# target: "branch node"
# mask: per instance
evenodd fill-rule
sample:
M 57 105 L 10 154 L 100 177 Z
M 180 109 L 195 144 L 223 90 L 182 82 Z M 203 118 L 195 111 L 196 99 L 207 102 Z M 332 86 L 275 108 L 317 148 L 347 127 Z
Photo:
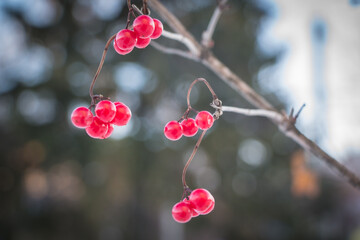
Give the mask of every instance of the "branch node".
M 303 104 L 300 108 L 298 112 L 297 112 L 294 117 L 294 108 L 291 108 L 291 110 L 288 118 L 291 124 L 294 125 L 295 125 L 295 124 L 297 120 L 297 119 L 305 106 L 307 105 L 305 104 Z
M 217 0 L 217 4 L 219 9 L 222 11 L 228 10 L 230 7 L 228 3 L 227 4 L 227 0 Z
M 208 59 L 211 53 L 209 49 L 209 47 L 202 47 L 200 53 L 199 57 L 201 60 L 205 60 Z
M 210 103 L 210 106 L 216 109 L 213 115 L 213 116 L 215 120 L 219 119 L 222 114 L 223 114 L 222 105 L 222 101 L 219 99 L 217 98 L 213 100 L 214 101 Z

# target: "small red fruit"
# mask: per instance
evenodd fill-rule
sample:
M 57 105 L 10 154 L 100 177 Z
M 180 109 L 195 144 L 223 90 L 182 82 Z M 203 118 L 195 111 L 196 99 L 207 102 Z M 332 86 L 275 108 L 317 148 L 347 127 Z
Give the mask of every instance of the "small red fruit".
M 212 202 L 209 208 L 203 212 L 202 211 L 201 215 L 205 215 L 208 214 L 214 209 L 215 205 L 215 200 L 213 201 Z
M 104 139 L 109 138 L 112 133 L 114 129 L 114 128 L 113 124 L 108 124 L 108 129 L 106 133 L 103 138 Z
M 212 115 L 212 114 L 207 111 L 202 111 L 198 113 L 195 119 L 196 123 L 196 124 L 200 129 L 205 130 L 209 129 L 213 125 L 214 119 Z
M 180 139 L 183 133 L 183 130 L 181 124 L 176 121 L 171 121 L 167 123 L 164 129 L 164 133 L 166 137 L 170 140 L 174 141 Z
M 185 201 L 186 205 L 187 203 L 192 212 L 192 217 L 196 217 L 200 215 L 198 214 L 200 213 L 196 212 L 194 204 L 192 202 L 185 198 L 183 201 L 184 203 Z
M 127 124 L 132 116 L 131 111 L 126 105 L 120 102 L 115 102 L 116 109 L 116 113 L 114 118 L 111 123 L 118 126 L 123 126 Z
M 150 37 L 152 39 L 156 39 L 160 37 L 163 31 L 163 25 L 161 21 L 157 19 L 154 18 L 153 21 L 154 21 L 155 29 L 153 33 Z
M 118 47 L 116 43 L 116 41 L 114 41 L 113 45 L 116 52 L 121 55 L 125 55 L 129 53 L 134 49 L 132 48 L 126 50 L 123 50 Z
M 193 191 L 192 191 L 190 195 L 189 196 L 189 201 L 191 201 L 195 207 L 194 209 L 199 213 L 201 214 L 208 210 L 212 203 L 214 203 L 214 199 L 212 195 L 205 189 L 197 189 Z
M 93 116 L 91 112 L 88 108 L 84 107 L 78 107 L 72 112 L 71 116 L 71 120 L 74 126 L 78 127 L 79 128 L 85 128 L 89 126 L 92 122 L 93 120 Z
M 102 121 L 97 117 L 95 116 L 92 123 L 91 123 L 89 127 L 86 128 L 86 131 L 89 136 L 93 138 L 105 138 L 105 136 L 108 131 L 108 124 L 107 124 Z
M 178 202 L 180 203 L 175 204 L 172 209 L 172 216 L 174 219 L 176 221 L 180 223 L 185 223 L 189 221 L 191 219 L 192 215 L 192 211 L 187 203 L 183 202 Z
M 184 120 L 181 122 L 181 125 L 183 129 L 183 135 L 187 137 L 191 137 L 195 135 L 198 131 L 198 128 L 196 124 L 194 119 L 193 118 L 189 118 Z
M 136 47 L 140 49 L 142 49 L 146 47 L 150 44 L 151 40 L 150 38 L 138 38 L 136 43 L 135 46 Z
M 141 15 L 136 18 L 133 23 L 134 32 L 136 32 L 139 37 L 142 38 L 146 38 L 150 37 L 153 33 L 155 29 L 155 25 L 153 20 L 150 16 L 146 15 Z
M 115 40 L 117 47 L 123 50 L 128 50 L 134 47 L 136 43 L 137 39 L 137 36 L 135 32 L 131 30 L 127 29 L 123 29 L 117 33 Z
M 96 105 L 95 109 L 95 113 L 98 118 L 102 121 L 106 123 L 111 122 L 114 118 L 116 114 L 116 108 L 115 104 L 108 100 L 102 100 Z

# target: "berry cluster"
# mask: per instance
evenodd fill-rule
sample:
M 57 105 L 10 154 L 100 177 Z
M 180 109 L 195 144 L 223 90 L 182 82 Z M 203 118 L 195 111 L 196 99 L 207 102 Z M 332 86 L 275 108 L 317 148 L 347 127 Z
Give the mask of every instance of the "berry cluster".
M 181 223 L 185 223 L 189 221 L 192 217 L 196 217 L 200 215 L 205 215 L 211 212 L 214 208 L 215 204 L 215 200 L 211 193 L 205 189 L 197 189 L 192 191 L 188 198 L 182 199 L 184 200 L 180 202 L 175 204 L 172 209 L 172 215 L 175 221 Z
M 118 126 L 122 126 L 126 125 L 129 121 L 131 117 L 131 112 L 129 108 L 124 104 L 120 102 L 116 102 L 114 103 L 108 100 L 102 100 L 96 105 L 95 110 L 95 117 L 92 113 L 89 108 L 83 107 L 79 107 L 74 110 L 71 115 L 71 120 L 74 126 L 80 128 L 84 128 L 89 136 L 93 138 L 101 139 L 105 139 L 109 137 L 112 133 L 114 129 L 114 125 Z
M 160 37 L 163 30 L 163 26 L 162 22 L 157 19 L 154 19 L 147 15 L 141 15 L 136 18 L 133 23 L 133 30 L 127 29 L 120 30 L 117 34 L 114 43 L 114 50 L 121 55 L 125 55 L 131 52 L 135 47 L 141 49 L 147 47 L 150 43 L 151 39 L 156 39 Z
M 206 130 L 212 127 L 214 120 L 214 116 L 213 118 L 212 114 L 207 111 L 201 111 L 196 115 L 195 119 L 191 118 L 187 118 L 185 119 L 181 122 L 175 121 L 171 121 L 166 124 L 164 130 L 164 135 L 170 140 L 174 141 L 180 139 L 183 135 L 187 137 L 191 137 L 195 135 L 198 131 L 199 128 L 203 130 Z

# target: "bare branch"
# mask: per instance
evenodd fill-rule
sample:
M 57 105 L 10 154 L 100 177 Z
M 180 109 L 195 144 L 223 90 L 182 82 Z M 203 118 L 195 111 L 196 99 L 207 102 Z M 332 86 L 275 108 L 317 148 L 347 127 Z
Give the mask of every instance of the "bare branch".
M 283 119 L 283 115 L 282 115 L 279 113 L 274 111 L 259 109 L 250 109 L 240 108 L 228 106 L 222 106 L 221 108 L 223 112 L 231 112 L 240 114 L 248 116 L 257 116 L 266 117 L 277 122 L 281 122 Z M 217 107 L 212 105 L 212 107 L 217 108 Z
M 240 94 L 248 101 L 256 107 L 276 111 L 276 109 L 261 96 L 259 95 L 240 78 L 221 62 L 209 51 L 204 58 L 203 56 L 202 63 L 206 66 L 216 74 L 232 88 Z M 203 48 L 195 39 L 186 29 L 176 17 L 170 12 L 157 0 L 149 0 L 148 4 L 159 14 L 174 31 L 182 35 L 191 41 L 194 46 L 201 52 L 203 52 Z
M 306 150 L 312 153 L 332 168 L 336 169 L 350 184 L 359 189 L 360 189 L 360 179 L 343 165 L 330 156 L 315 143 L 302 134 L 294 125 L 294 123 L 284 114 L 282 114 L 278 111 L 270 103 L 257 93 L 238 76 L 234 73 L 225 65 L 220 61 L 209 51 L 205 54 L 202 54 L 201 61 L 204 65 L 210 69 L 232 88 L 240 94 L 250 103 L 260 109 L 277 113 L 281 116 L 284 116 L 280 119 L 271 117 L 270 118 L 284 134 L 296 142 Z M 166 22 L 174 31 L 185 37 L 202 53 L 204 52 L 204 49 L 186 29 L 176 17 L 170 12 L 157 0 L 149 0 L 149 3 L 152 7 Z M 193 56 L 189 57 L 186 53 L 185 57 L 199 62 L 199 58 Z M 176 54 L 176 53 L 169 51 L 170 54 Z M 184 54 L 177 54 L 181 56 Z
M 166 47 L 156 42 L 152 42 L 149 44 L 158 50 L 165 53 L 173 55 L 177 55 L 182 57 L 196 61 L 199 61 L 199 58 L 198 58 L 191 53 L 192 52 L 187 52 L 179 49 L 171 48 Z
M 201 42 L 204 47 L 209 48 L 213 46 L 213 44 L 212 37 L 215 30 L 215 28 L 220 18 L 222 11 L 223 13 L 224 6 L 227 2 L 227 0 L 220 0 L 210 20 L 207 28 L 206 31 L 203 32 L 202 36 L 202 40 Z
M 162 35 L 164 37 L 181 42 L 182 43 L 187 46 L 187 47 L 191 52 L 193 55 L 198 56 L 200 55 L 200 52 L 198 48 L 188 39 L 182 35 L 166 31 L 167 30 L 163 30 Z
M 285 130 L 280 128 L 285 135 L 293 140 L 306 150 L 310 152 L 320 159 L 324 161 L 330 168 L 337 170 L 354 188 L 360 189 L 360 178 L 356 175 L 345 166 L 332 157 L 323 150 L 314 142 L 305 136 L 292 124 L 291 127 Z

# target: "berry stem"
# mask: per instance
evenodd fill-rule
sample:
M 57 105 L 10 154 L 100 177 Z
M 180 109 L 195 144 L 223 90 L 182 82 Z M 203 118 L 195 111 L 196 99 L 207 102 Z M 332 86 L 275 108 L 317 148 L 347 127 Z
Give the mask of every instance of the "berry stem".
M 187 189 L 189 189 L 189 188 L 186 183 L 186 173 L 189 166 L 197 151 L 203 138 L 206 133 L 206 130 L 204 130 L 200 136 L 189 158 L 185 166 L 184 167 L 182 175 L 182 181 L 184 189 L 184 193 L 186 193 Z
M 194 109 L 191 107 L 190 100 L 190 94 L 193 87 L 197 82 L 203 82 L 208 88 L 212 95 L 214 101 L 218 99 L 218 98 L 208 81 L 207 81 L 203 78 L 198 78 L 194 80 L 191 84 L 188 90 L 187 97 L 187 101 L 188 109 Z
M 92 100 L 91 104 L 93 105 L 95 100 L 98 96 L 99 95 L 94 95 L 93 90 L 95 83 L 99 75 L 104 63 L 105 59 L 109 46 L 114 39 L 115 39 L 116 35 L 115 33 L 114 35 L 110 37 L 106 44 L 103 52 L 102 57 L 97 70 L 93 78 L 91 85 L 90 84 L 89 94 Z
M 147 0 L 143 0 L 143 6 L 142 10 L 143 14 L 148 15 L 149 13 L 147 5 Z
M 125 28 L 128 29 L 129 29 L 130 24 L 131 20 L 131 16 L 132 14 L 135 19 L 136 16 L 134 12 L 134 10 L 133 6 L 135 6 L 131 4 L 131 0 L 127 0 L 128 10 L 129 10 L 127 18 L 127 23 Z

